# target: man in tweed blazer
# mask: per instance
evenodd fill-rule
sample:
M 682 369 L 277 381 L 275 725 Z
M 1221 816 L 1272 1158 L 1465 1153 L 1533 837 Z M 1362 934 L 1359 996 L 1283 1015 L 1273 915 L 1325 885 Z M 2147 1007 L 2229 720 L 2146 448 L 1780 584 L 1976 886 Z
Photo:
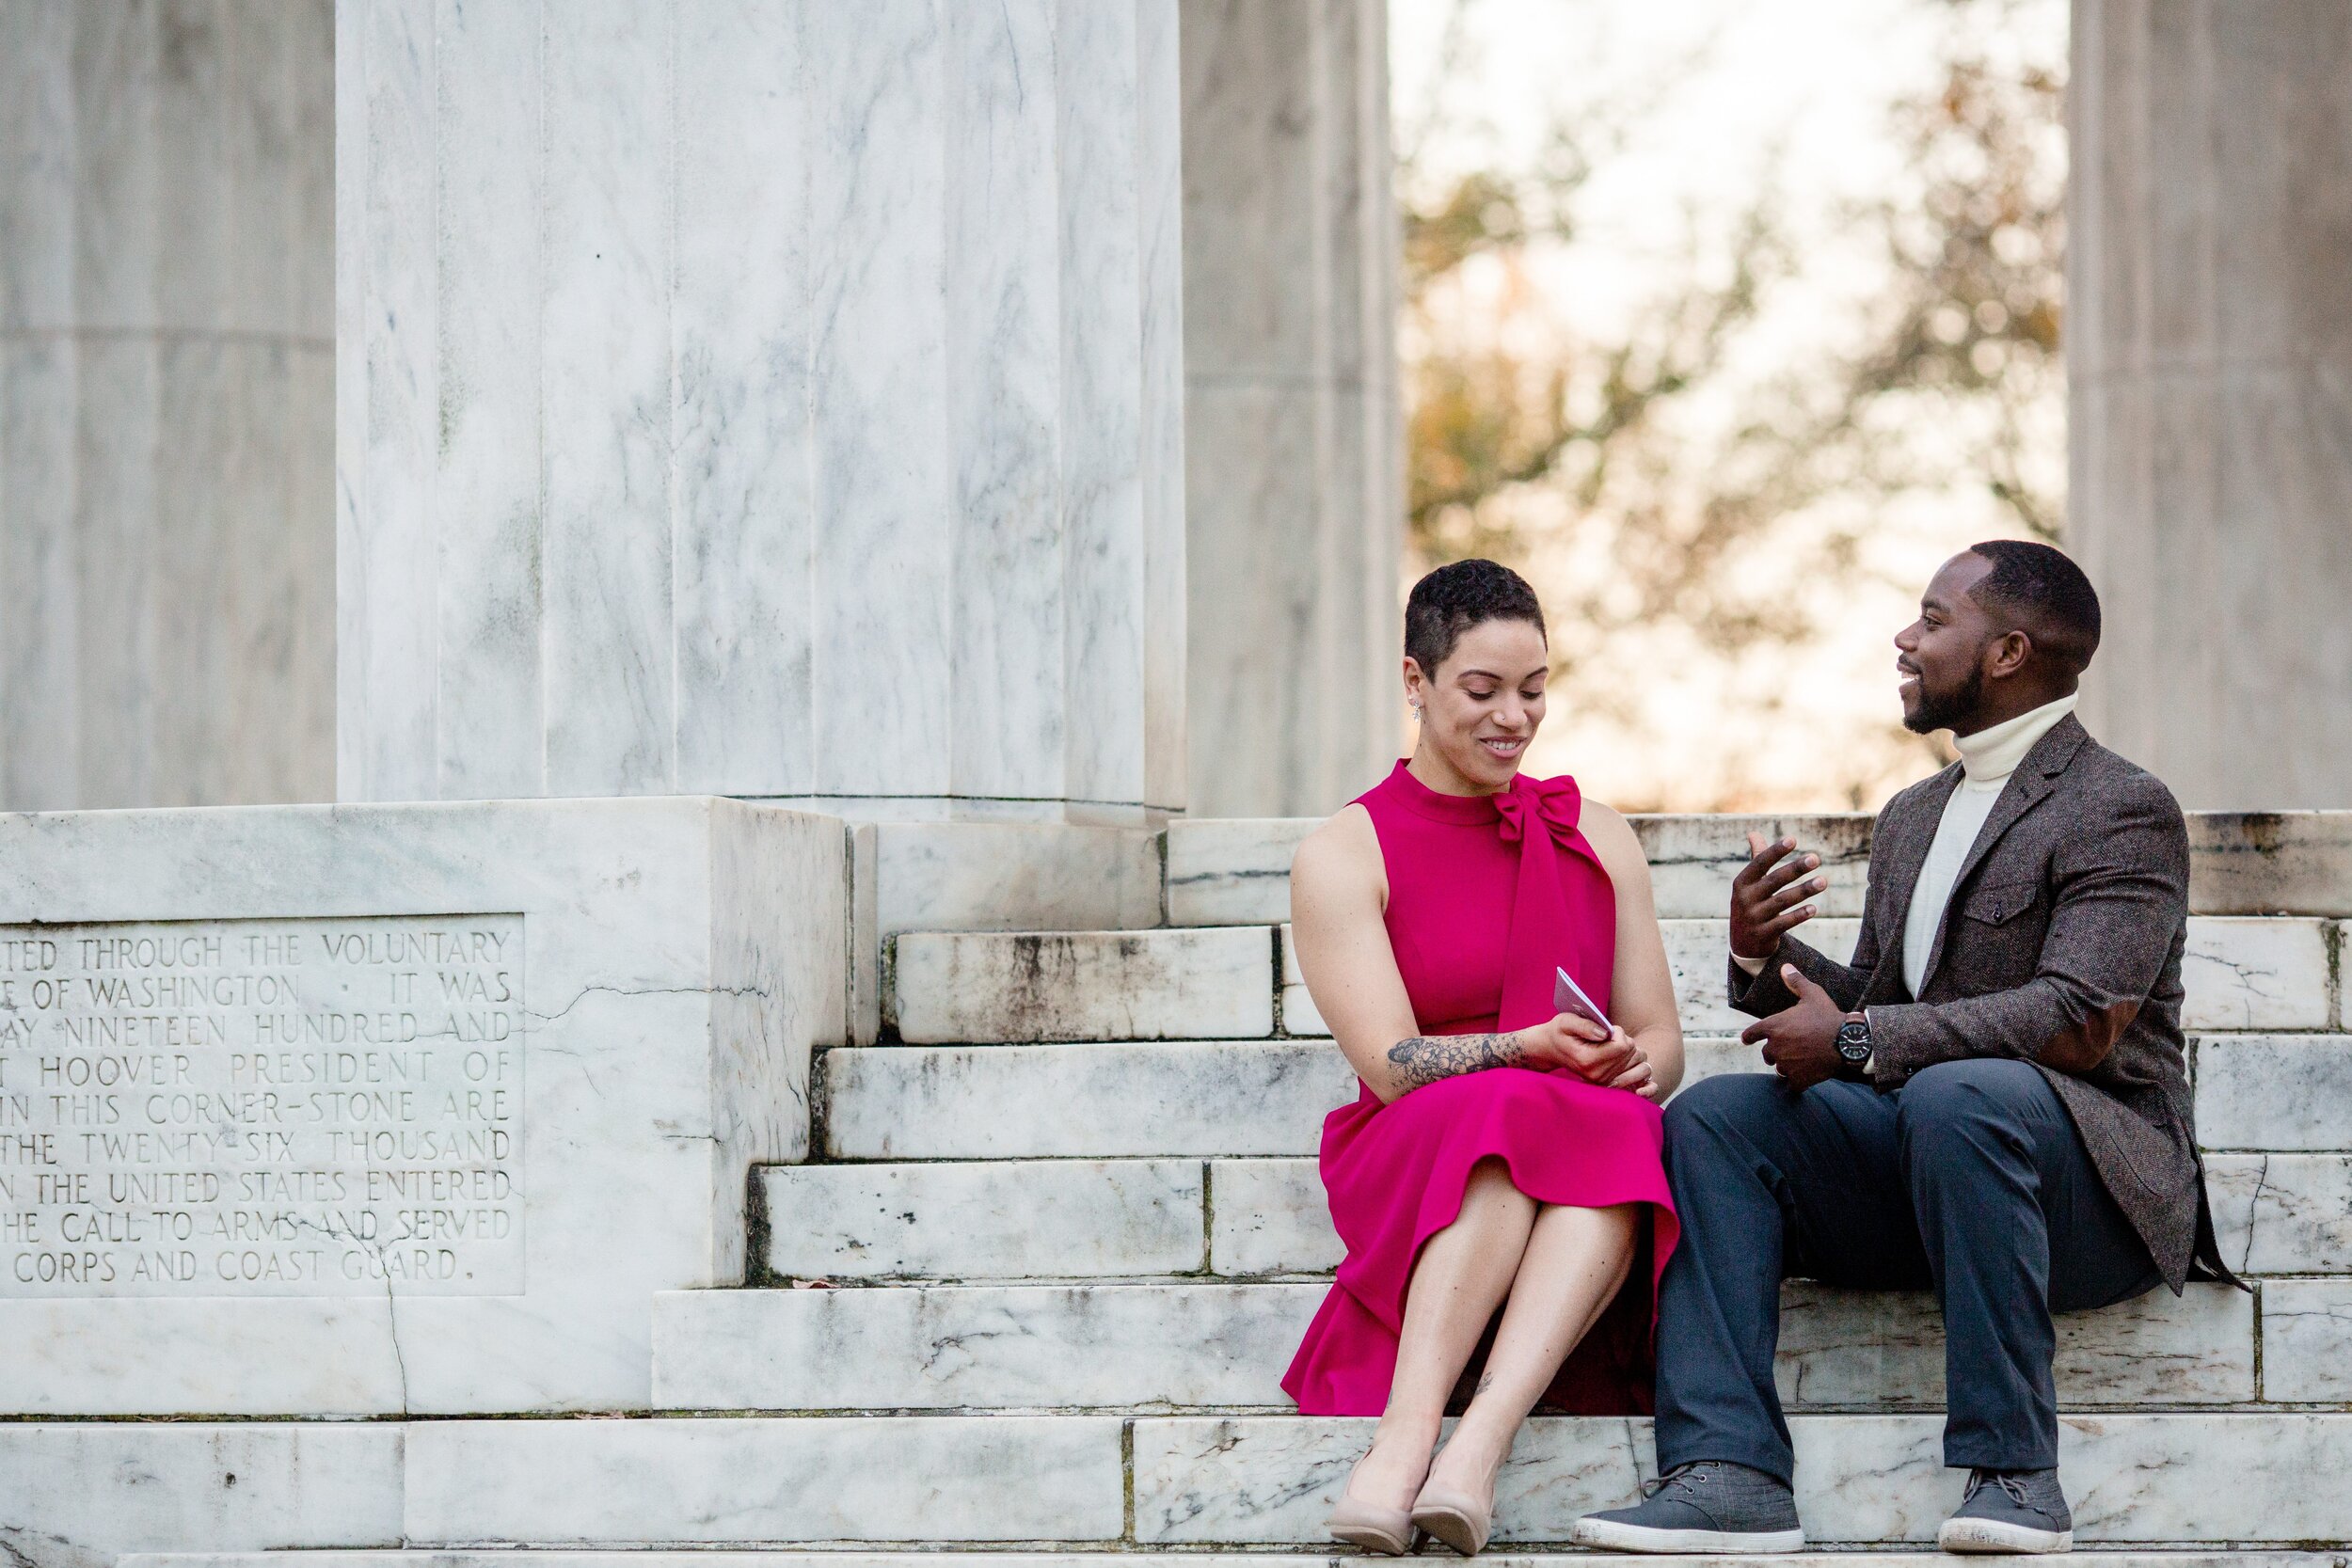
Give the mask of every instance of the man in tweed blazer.
M 2049 546 L 1998 541 L 1947 562 L 1897 642 L 1907 726 L 1953 730 L 1963 761 L 1898 795 L 1877 818 L 1862 926 L 1851 963 L 1839 963 L 1787 933 L 1813 915 L 1820 858 L 1757 836 L 1732 895 L 1730 991 L 1771 1073 L 1724 1075 L 1696 1084 L 1667 1108 L 1667 1163 L 1684 1229 L 1661 1288 L 1656 1442 L 1662 1484 L 1645 1503 L 1580 1522 L 1581 1544 L 1635 1550 L 1793 1551 L 1804 1543 L 1789 1487 L 1794 1459 L 1772 1377 L 1781 1278 L 1796 1275 L 1859 1289 L 1934 1289 L 1947 1338 L 1946 1464 L 1972 1471 L 1962 1505 L 1938 1534 L 1947 1551 L 2065 1551 L 2073 1523 L 2058 1480 L 2053 1313 L 2106 1306 L 2200 1273 L 2228 1279 L 2215 1251 L 2193 1130 L 2180 1014 L 2189 864 L 2185 820 L 2161 782 L 2097 744 L 2073 716 L 2077 680 L 2099 640 L 2098 600 L 2078 567 Z

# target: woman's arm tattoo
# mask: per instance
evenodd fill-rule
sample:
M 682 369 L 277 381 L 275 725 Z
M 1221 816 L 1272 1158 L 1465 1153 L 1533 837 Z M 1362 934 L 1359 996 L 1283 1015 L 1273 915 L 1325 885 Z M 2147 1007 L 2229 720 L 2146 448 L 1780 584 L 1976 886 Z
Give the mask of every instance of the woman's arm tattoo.
M 1429 1037 L 1415 1037 L 1401 1040 L 1390 1049 L 1387 1056 L 1406 1084 L 1416 1087 L 1466 1073 L 1522 1064 L 1524 1051 L 1516 1034 L 1497 1033 Z

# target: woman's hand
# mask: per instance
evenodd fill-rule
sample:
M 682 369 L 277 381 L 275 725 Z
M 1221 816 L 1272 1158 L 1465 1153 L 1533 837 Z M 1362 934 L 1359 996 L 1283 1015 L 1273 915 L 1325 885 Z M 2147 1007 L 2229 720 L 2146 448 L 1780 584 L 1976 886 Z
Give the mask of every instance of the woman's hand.
M 1645 1072 L 1648 1067 L 1638 1047 L 1623 1030 L 1609 1030 L 1576 1014 L 1560 1013 L 1548 1022 L 1521 1031 L 1525 1065 L 1533 1068 L 1564 1069 L 1588 1082 L 1611 1085 L 1638 1069 Z
M 1609 1086 L 1626 1089 L 1654 1102 L 1661 1098 L 1662 1086 L 1657 1079 L 1654 1069 L 1645 1053 L 1622 1031 L 1617 1030 L 1615 1037 L 1632 1046 L 1632 1063 L 1627 1069 L 1610 1083 Z

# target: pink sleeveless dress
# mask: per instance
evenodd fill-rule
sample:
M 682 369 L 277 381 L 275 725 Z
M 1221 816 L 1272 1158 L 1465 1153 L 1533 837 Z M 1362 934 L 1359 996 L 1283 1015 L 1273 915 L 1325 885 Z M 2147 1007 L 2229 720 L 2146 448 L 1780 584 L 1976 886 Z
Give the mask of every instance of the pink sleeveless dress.
M 1679 1231 L 1661 1164 L 1661 1111 L 1638 1096 L 1557 1073 L 1511 1067 L 1464 1074 L 1417 1088 L 1384 1105 L 1368 1087 L 1325 1119 L 1319 1166 L 1346 1259 L 1282 1382 L 1306 1415 L 1378 1416 L 1390 1393 L 1408 1281 L 1422 1243 L 1455 1219 L 1472 1165 L 1490 1155 L 1503 1159 L 1518 1190 L 1545 1203 L 1596 1208 L 1635 1201 L 1650 1206 L 1641 1253 L 1626 1287 L 1565 1363 L 1543 1402 L 1548 1408 L 1582 1415 L 1650 1413 L 1655 1284 Z M 1613 885 L 1580 830 L 1581 795 L 1572 778 L 1518 779 L 1499 797 L 1448 797 L 1426 788 L 1399 762 L 1388 780 L 1359 798 L 1377 832 L 1390 887 L 1385 924 L 1420 1031 L 1430 1036 L 1516 1030 L 1552 1017 L 1553 966 L 1564 968 L 1608 1011 L 1615 945 Z

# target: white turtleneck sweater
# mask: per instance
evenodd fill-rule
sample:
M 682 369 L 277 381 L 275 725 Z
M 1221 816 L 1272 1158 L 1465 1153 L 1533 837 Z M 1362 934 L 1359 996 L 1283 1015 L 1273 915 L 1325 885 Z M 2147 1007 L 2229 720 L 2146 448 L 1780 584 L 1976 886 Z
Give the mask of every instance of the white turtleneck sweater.
M 1948 800 L 1906 913 L 1902 964 L 1907 988 L 1915 998 L 1925 979 L 1936 935 L 1961 868 L 2010 776 L 2043 736 L 2076 707 L 2079 697 L 2072 694 L 1968 736 L 1954 738 L 1965 776 Z M 1760 974 L 1764 961 L 1733 954 L 1734 960 L 1750 974 Z
M 1965 775 L 1948 800 L 1914 892 L 1906 916 L 1902 959 L 1906 987 L 1915 999 L 1925 979 L 1930 957 L 1958 875 L 2005 785 L 2035 744 L 2077 706 L 2078 697 L 2072 694 L 1971 736 L 1954 737 Z

